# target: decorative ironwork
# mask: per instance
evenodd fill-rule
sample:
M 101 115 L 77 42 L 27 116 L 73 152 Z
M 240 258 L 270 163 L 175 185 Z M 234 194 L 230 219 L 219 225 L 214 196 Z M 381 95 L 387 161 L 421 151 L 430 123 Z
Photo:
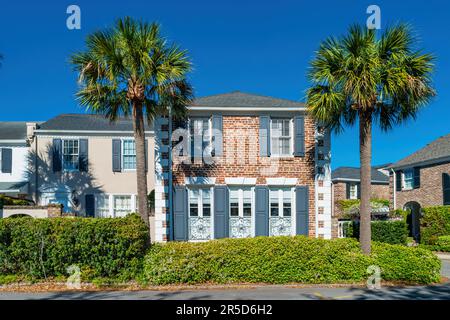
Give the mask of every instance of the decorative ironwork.
M 243 238 L 250 237 L 252 236 L 251 223 L 251 218 L 249 217 L 230 217 L 230 237 L 233 238 Z
M 291 235 L 291 217 L 270 217 L 269 224 L 269 235 L 272 236 L 287 236 Z
M 207 240 L 211 239 L 211 218 L 209 217 L 189 217 L 189 239 L 192 240 Z

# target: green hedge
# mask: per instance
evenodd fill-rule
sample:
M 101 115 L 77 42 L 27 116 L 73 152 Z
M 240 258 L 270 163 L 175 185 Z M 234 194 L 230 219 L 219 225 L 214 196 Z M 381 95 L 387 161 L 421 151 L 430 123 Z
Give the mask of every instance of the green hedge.
M 41 219 L 24 218 L 10 219 L 0 219 L 0 274 L 8 274 L 21 275 L 37 279 L 55 276 L 68 276 L 67 267 L 73 265 L 80 266 L 83 278 L 120 276 L 131 277 L 141 267 L 143 258 L 148 247 L 148 232 L 142 220 L 136 215 L 131 215 L 125 218 L 96 219 L 92 218 L 63 218 Z
M 383 280 L 403 281 L 414 283 L 430 283 L 440 281 L 440 260 L 427 250 L 379 243 L 373 243 L 373 255 L 369 257 L 362 254 L 356 239 L 343 239 L 325 240 L 297 236 L 295 237 L 261 237 L 242 239 L 225 239 L 199 243 L 171 242 L 163 245 L 157 244 L 153 245 L 144 261 L 144 278 L 151 284 L 208 283 L 235 283 L 240 282 L 259 283 L 336 283 L 361 282 L 367 279 L 367 267 L 371 265 L 381 266 Z
M 398 244 L 407 245 L 408 231 L 407 223 L 402 220 L 392 220 L 388 221 L 371 221 L 372 240 L 374 241 L 392 244 Z M 355 238 L 359 239 L 359 222 L 350 222 L 344 225 L 344 234 L 346 237 Z
M 437 206 L 435 207 L 431 207 L 423 208 L 423 216 L 421 219 L 421 243 L 427 245 L 435 245 L 437 241 L 440 236 L 445 236 L 450 235 L 450 206 Z
M 429 250 L 443 252 L 450 252 L 450 236 L 440 236 L 437 241 L 433 245 L 429 245 L 421 244 L 420 246 Z

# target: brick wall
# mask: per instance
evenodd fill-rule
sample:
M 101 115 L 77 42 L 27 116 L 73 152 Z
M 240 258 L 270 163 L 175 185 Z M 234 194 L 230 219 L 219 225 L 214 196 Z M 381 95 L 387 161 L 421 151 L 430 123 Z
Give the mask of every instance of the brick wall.
M 225 177 L 242 177 L 257 178 L 257 184 L 266 184 L 266 178 L 276 178 L 280 177 L 291 178 L 297 178 L 297 185 L 309 185 L 309 236 L 315 236 L 315 170 L 314 166 L 315 152 L 315 122 L 309 117 L 305 117 L 305 157 L 293 157 L 278 159 L 271 157 L 259 157 L 259 117 L 250 115 L 246 116 L 231 116 L 223 115 L 223 157 L 213 165 L 197 164 L 187 164 L 181 163 L 184 158 L 173 159 L 173 181 L 175 185 L 184 183 L 186 177 L 216 177 L 216 184 L 225 184 Z
M 409 190 L 396 191 L 396 209 L 402 209 L 407 202 L 414 201 L 419 203 L 421 207 L 438 206 L 443 205 L 443 196 L 442 173 L 450 173 L 450 163 L 443 164 L 435 165 L 420 168 L 420 188 Z M 391 203 L 393 203 L 393 193 L 395 190 L 395 182 L 392 174 L 390 177 L 390 195 Z

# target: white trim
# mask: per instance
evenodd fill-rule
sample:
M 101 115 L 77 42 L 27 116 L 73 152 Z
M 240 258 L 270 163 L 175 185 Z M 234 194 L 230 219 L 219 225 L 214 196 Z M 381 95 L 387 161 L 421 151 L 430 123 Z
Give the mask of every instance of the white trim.
M 194 185 L 202 186 L 202 185 L 206 186 L 211 185 L 215 185 L 216 178 L 214 177 L 186 177 L 185 180 L 185 185 Z
M 257 179 L 258 178 L 239 177 L 235 177 L 231 178 L 231 177 L 229 178 L 225 178 L 225 184 L 230 185 L 240 185 L 245 186 L 252 185 L 256 185 Z
M 267 185 L 272 186 L 295 186 L 297 183 L 298 179 L 296 178 L 290 178 L 281 177 L 277 178 L 266 178 L 266 181 Z
M 269 125 L 270 137 L 270 157 L 275 158 L 293 158 L 294 156 L 294 121 L 292 117 L 273 117 L 275 118 L 270 117 Z M 272 122 L 275 120 L 288 120 L 289 122 L 289 145 L 290 149 L 288 154 L 275 154 L 273 151 L 273 145 L 272 141 L 273 137 L 272 128 Z M 280 137 L 282 136 L 278 137 L 276 138 L 282 138 Z
M 269 111 L 273 112 L 284 111 L 291 111 L 295 112 L 302 111 L 306 111 L 306 107 L 271 107 L 273 106 L 267 107 L 260 107 L 262 106 L 256 107 L 232 107 L 220 106 L 216 107 L 216 106 L 212 107 L 204 106 L 188 106 L 187 109 L 193 111 L 226 111 L 224 112 L 233 111 Z
M 26 146 L 27 140 L 23 139 L 18 139 L 2 140 L 4 139 L 0 140 L 0 144 L 4 143 L 8 143 L 12 144 L 16 143 L 17 144 L 25 144 Z
M 335 178 L 331 181 L 334 183 L 339 182 L 360 182 L 360 179 L 356 179 L 340 178 Z M 384 184 L 388 185 L 390 183 L 387 181 L 371 180 L 371 183 L 377 183 Z

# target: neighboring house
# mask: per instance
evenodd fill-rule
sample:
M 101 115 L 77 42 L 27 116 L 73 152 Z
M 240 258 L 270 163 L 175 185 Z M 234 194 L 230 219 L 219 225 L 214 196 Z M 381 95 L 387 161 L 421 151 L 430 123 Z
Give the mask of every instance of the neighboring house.
M 330 161 L 330 135 L 307 115 L 304 103 L 238 92 L 197 98 L 189 108 L 189 120 L 182 123 L 169 124 L 166 118 L 160 118 L 155 122 L 156 141 L 155 220 L 157 241 L 179 240 L 200 241 L 228 237 L 238 238 L 243 237 L 302 234 L 316 237 L 331 238 L 331 182 Z M 169 135 L 173 129 L 173 156 L 169 152 Z M 170 215 L 170 206 L 174 213 Z
M 360 168 L 356 167 L 340 167 L 332 171 L 332 177 L 333 211 L 333 216 L 339 213 L 339 200 L 360 199 Z M 389 165 L 382 165 L 378 166 L 373 166 L 371 172 L 371 199 L 389 199 L 389 171 L 383 168 Z
M 3 194 L 14 197 L 26 198 L 28 194 L 27 158 L 29 147 L 27 133 L 27 122 L 0 122 L 0 194 Z
M 30 193 L 37 204 L 44 205 L 55 203 L 61 203 L 64 207 L 64 212 L 68 212 L 83 216 L 100 217 L 120 217 L 137 210 L 136 161 L 135 147 L 132 130 L 132 121 L 128 119 L 120 119 L 112 123 L 101 115 L 79 114 L 61 114 L 39 125 L 28 124 L 34 129 L 30 153 L 34 163 L 30 166 Z M 147 178 L 149 192 L 154 188 L 154 146 L 153 131 L 151 127 L 147 127 L 146 132 L 148 173 Z
M 421 207 L 446 205 L 450 205 L 450 133 L 432 142 L 421 149 L 401 160 L 389 166 L 390 174 L 390 192 L 393 209 L 410 209 L 412 212 L 412 231 L 413 235 L 417 240 L 419 229 L 418 223 L 420 216 L 420 211 Z

